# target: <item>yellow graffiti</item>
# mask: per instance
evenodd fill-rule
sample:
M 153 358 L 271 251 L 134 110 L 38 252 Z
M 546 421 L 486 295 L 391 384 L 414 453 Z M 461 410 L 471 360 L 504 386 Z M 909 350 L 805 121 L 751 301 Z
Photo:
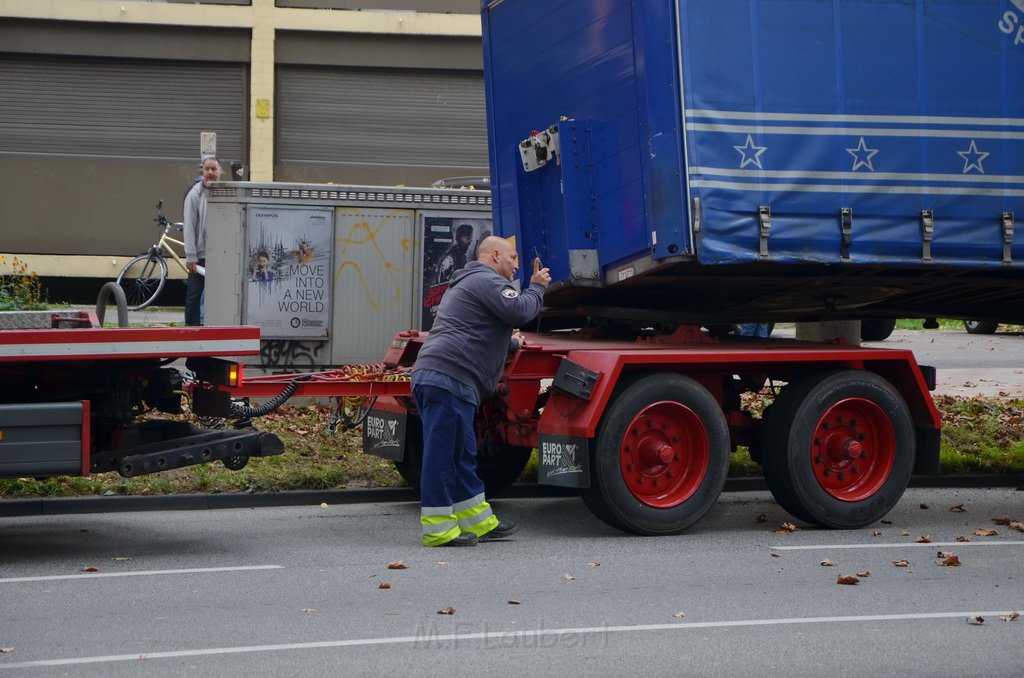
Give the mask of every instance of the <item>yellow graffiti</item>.
M 349 269 L 355 274 L 365 299 L 374 310 L 383 310 L 391 304 L 403 302 L 402 287 L 403 274 L 409 274 L 412 269 L 401 266 L 392 261 L 381 244 L 383 229 L 396 219 L 409 217 L 411 213 L 406 210 L 395 210 L 387 215 L 360 216 L 346 209 L 345 214 L 356 217 L 346 234 L 339 234 L 335 241 L 335 248 L 339 255 L 335 268 L 334 283 L 335 291 L 340 286 L 343 272 Z M 376 260 L 376 269 L 386 271 L 389 285 L 375 285 L 372 290 L 363 266 L 369 266 L 368 261 Z M 414 238 L 402 237 L 399 242 L 403 256 L 412 251 L 415 244 Z

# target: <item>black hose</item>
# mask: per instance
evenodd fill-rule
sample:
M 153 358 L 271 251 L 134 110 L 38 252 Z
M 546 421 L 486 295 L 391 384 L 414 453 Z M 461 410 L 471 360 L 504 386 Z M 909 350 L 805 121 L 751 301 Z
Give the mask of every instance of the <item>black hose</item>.
M 105 312 L 108 304 L 111 297 L 113 297 L 117 311 L 118 321 L 118 327 L 128 327 L 128 313 L 125 294 L 123 289 L 115 282 L 107 282 L 102 287 L 98 296 L 96 307 L 96 312 L 98 323 L 102 328 L 105 318 Z
M 260 406 L 252 407 L 240 403 L 232 402 L 231 404 L 230 417 L 236 419 L 258 417 L 263 416 L 272 412 L 284 404 L 294 393 L 297 389 L 300 382 L 308 380 L 312 377 L 308 375 L 302 375 L 294 379 L 285 386 L 281 393 Z

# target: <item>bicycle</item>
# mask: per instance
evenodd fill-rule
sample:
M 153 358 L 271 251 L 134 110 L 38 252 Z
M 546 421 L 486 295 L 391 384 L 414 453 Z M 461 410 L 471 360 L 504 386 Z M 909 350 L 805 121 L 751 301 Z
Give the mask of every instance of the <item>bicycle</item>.
M 124 292 L 128 310 L 135 311 L 140 310 L 152 304 L 161 292 L 168 277 L 168 255 L 187 275 L 187 268 L 184 260 L 175 250 L 173 246 L 184 247 L 184 241 L 170 237 L 174 228 L 182 232 L 183 224 L 179 222 L 170 222 L 161 211 L 163 200 L 157 203 L 158 216 L 154 220 L 163 230 L 159 241 L 142 254 L 129 261 L 117 276 L 116 283 Z

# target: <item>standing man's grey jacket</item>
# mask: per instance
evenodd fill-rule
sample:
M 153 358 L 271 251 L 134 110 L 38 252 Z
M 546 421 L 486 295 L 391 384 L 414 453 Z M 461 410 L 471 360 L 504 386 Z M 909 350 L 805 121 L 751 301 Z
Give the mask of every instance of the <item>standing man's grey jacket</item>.
M 207 189 L 202 181 L 198 181 L 187 193 L 184 202 L 184 237 L 185 257 L 186 261 L 194 261 L 205 260 L 206 235 L 205 231 L 207 200 Z

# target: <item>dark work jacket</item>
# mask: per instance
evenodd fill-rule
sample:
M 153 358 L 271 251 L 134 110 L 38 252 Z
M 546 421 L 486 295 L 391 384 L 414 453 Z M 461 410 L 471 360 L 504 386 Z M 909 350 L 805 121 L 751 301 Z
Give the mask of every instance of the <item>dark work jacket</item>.
M 536 283 L 520 293 L 513 284 L 483 262 L 474 261 L 454 274 L 441 301 L 427 340 L 419 352 L 413 370 L 428 369 L 445 374 L 473 388 L 481 400 L 495 390 L 509 351 L 512 331 L 536 317 L 542 306 L 545 287 Z

